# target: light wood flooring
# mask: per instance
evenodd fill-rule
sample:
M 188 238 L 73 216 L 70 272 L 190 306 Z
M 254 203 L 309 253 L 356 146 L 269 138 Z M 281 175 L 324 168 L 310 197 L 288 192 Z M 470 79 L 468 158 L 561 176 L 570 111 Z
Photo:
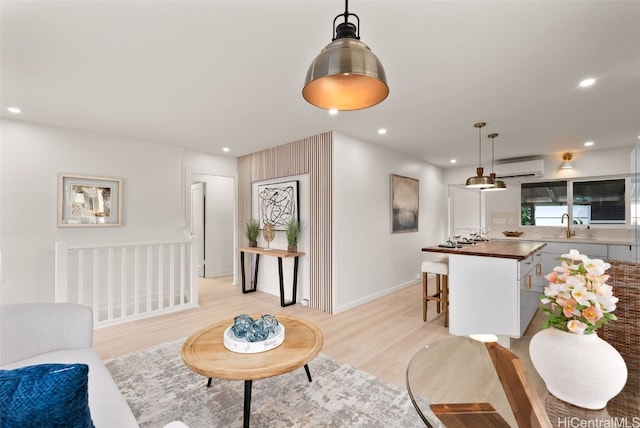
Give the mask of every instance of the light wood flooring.
M 242 294 L 240 286 L 232 284 L 232 276 L 201 279 L 199 285 L 199 307 L 176 313 L 99 329 L 94 331 L 94 347 L 104 360 L 175 339 L 184 338 L 198 330 L 220 320 L 229 319 L 241 313 L 260 314 L 286 314 L 306 319 L 319 327 L 324 335 L 324 345 L 321 352 L 401 387 L 405 387 L 405 372 L 410 359 L 422 347 L 448 336 L 448 329 L 443 327 L 442 315 L 436 313 L 434 301 L 429 303 L 427 323 L 422 321 L 422 287 L 421 282 L 339 314 L 332 315 L 297 304 L 283 308 L 279 304 L 279 297 L 260 292 Z

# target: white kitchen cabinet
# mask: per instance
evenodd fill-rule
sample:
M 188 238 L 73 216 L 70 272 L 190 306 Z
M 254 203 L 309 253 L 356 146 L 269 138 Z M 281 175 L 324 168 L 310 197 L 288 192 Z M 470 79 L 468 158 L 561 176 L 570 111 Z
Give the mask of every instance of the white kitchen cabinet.
M 537 253 L 519 262 L 519 269 L 520 301 L 519 305 L 520 309 L 520 320 L 519 325 L 520 335 L 523 334 L 540 305 L 540 297 L 543 293 L 544 281 L 542 270 L 542 253 Z
M 638 262 L 638 245 L 608 245 L 608 259 L 632 262 Z
M 593 259 L 607 259 L 608 255 L 608 245 L 604 244 L 570 242 L 569 242 L 548 242 L 546 246 L 542 248 L 541 252 L 542 264 L 542 268 L 543 276 L 553 271 L 554 268 L 561 263 L 557 259 L 564 254 L 568 254 L 572 248 Z

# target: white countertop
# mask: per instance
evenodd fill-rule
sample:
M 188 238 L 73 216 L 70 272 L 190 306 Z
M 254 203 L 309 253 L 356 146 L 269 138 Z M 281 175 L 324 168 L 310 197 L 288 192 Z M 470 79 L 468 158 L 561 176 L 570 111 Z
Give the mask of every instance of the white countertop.
M 563 243 L 617 245 L 637 245 L 637 235 L 640 239 L 640 231 L 633 227 L 628 226 L 582 225 L 571 225 L 571 230 L 574 235 L 570 238 L 566 238 L 567 224 L 561 227 L 557 226 L 530 226 L 508 225 L 497 225 L 493 224 L 489 236 L 492 239 L 516 239 L 530 241 L 537 241 Z M 502 232 L 506 230 L 522 232 L 522 235 L 516 238 L 506 237 Z
M 491 239 L 530 241 L 555 242 L 566 243 L 587 243 L 609 245 L 633 245 L 631 239 L 618 239 L 596 238 L 579 237 L 581 236 L 567 238 L 540 236 L 525 236 L 524 234 L 519 237 L 512 237 L 500 236 L 492 237 Z

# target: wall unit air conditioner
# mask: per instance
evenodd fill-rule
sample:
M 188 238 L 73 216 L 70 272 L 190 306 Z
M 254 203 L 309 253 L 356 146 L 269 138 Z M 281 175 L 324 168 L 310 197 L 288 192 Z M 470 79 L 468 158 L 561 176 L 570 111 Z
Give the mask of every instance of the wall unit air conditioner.
M 495 165 L 496 176 L 501 179 L 512 178 L 525 178 L 542 177 L 544 174 L 544 159 L 538 159 L 536 160 L 530 160 L 498 164 Z

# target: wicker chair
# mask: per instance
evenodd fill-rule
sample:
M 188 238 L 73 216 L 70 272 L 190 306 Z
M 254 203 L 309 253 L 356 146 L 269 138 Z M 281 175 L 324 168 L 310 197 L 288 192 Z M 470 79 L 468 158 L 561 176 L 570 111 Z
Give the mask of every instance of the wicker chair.
M 617 320 L 607 324 L 599 331 L 599 335 L 618 350 L 626 362 L 628 370 L 628 378 L 627 383 L 621 393 L 609 402 L 607 409 L 613 418 L 618 414 L 634 414 L 630 411 L 636 412 L 640 403 L 640 272 L 640 264 L 615 260 L 608 260 L 612 267 L 607 272 L 611 276 L 607 283 L 613 286 L 613 293 L 619 299 L 615 313 Z

